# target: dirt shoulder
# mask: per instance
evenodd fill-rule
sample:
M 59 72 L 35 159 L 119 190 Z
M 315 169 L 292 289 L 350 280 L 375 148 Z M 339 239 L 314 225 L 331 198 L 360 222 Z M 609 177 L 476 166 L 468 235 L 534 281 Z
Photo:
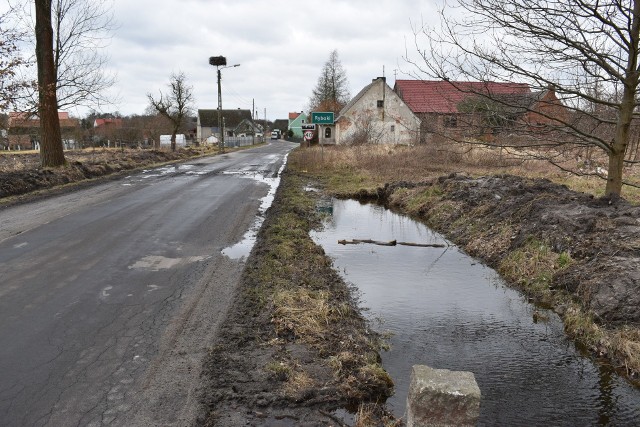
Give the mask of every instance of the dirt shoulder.
M 294 173 L 285 172 L 276 195 L 245 268 L 241 288 L 219 337 L 212 347 L 204 372 L 209 385 L 203 393 L 204 403 L 209 412 L 200 418 L 201 425 L 343 425 L 344 419 L 337 410 L 346 407 L 356 408 L 370 402 L 383 401 L 391 393 L 392 381 L 381 367 L 379 357 L 380 337 L 371 331 L 359 311 L 350 289 L 334 270 L 322 249 L 309 238 L 310 229 L 320 224 L 315 208 L 319 193 L 303 190 L 313 182 Z M 383 422 L 379 417 L 375 425 Z
M 65 152 L 68 166 L 57 168 L 41 168 L 39 154 L 5 153 L 0 154 L 0 201 L 4 204 L 18 200 L 28 193 L 32 198 L 40 189 L 49 192 L 53 188 L 109 176 L 118 176 L 120 173 L 170 162 L 183 160 L 204 155 L 216 154 L 217 149 L 210 147 L 193 148 L 181 148 L 175 151 L 131 149 L 118 150 L 114 149 L 90 149 Z

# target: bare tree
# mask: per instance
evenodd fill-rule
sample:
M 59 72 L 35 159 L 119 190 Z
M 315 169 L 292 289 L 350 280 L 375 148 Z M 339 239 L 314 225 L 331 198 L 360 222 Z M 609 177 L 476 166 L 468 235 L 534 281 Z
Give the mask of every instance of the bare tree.
M 183 125 L 184 120 L 191 112 L 194 99 L 192 92 L 192 87 L 186 84 L 186 75 L 182 72 L 171 74 L 169 86 L 170 91 L 164 95 L 160 90 L 160 97 L 156 99 L 150 94 L 147 95 L 151 106 L 172 124 L 171 145 L 172 152 L 176 150 L 176 135 L 178 131 Z
M 29 86 L 29 82 L 21 79 L 18 72 L 20 67 L 27 65 L 27 61 L 23 56 L 18 47 L 18 44 L 26 35 L 17 28 L 10 18 L 14 11 L 10 11 L 0 15 L 0 111 L 4 111 L 15 106 L 18 96 L 22 89 Z
M 112 1 L 82 0 L 52 0 L 52 15 L 54 62 L 58 105 L 58 109 L 81 106 L 95 108 L 112 103 L 105 93 L 115 82 L 115 76 L 105 70 L 108 58 L 104 53 L 114 27 L 112 9 Z M 26 110 L 37 111 L 38 96 L 36 91 L 28 91 L 22 95 Z M 28 4 L 23 9 L 21 23 L 26 28 L 33 28 L 33 21 L 30 8 Z M 17 4 L 24 0 L 14 0 Z M 23 74 L 28 78 L 28 71 Z
M 337 113 L 346 105 L 350 98 L 346 73 L 340 61 L 337 50 L 333 50 L 330 54 L 329 58 L 324 65 L 316 86 L 313 90 L 310 102 L 310 109 L 313 111 L 329 111 Z
M 377 144 L 383 141 L 385 134 L 383 126 L 380 126 L 378 122 L 374 118 L 373 114 L 363 113 L 354 118 L 352 130 L 345 140 L 347 145 L 354 145 Z
M 40 142 L 41 146 L 40 153 L 42 167 L 53 167 L 62 166 L 66 163 L 61 136 L 60 124 L 58 116 L 53 48 L 53 33 L 51 17 L 51 0 L 35 0 L 36 28 L 36 51 L 38 75 L 38 81 L 40 128 Z
M 540 91 L 551 87 L 573 113 L 564 119 L 549 115 L 545 118 L 553 122 L 554 131 L 543 134 L 550 140 L 540 141 L 541 146 L 558 146 L 569 143 L 598 148 L 608 157 L 605 194 L 610 197 L 618 197 L 622 192 L 624 159 L 630 144 L 630 130 L 634 110 L 638 105 L 640 17 L 640 0 L 515 0 L 507 2 L 502 0 L 458 0 L 458 6 L 444 8 L 441 14 L 441 26 L 437 29 L 423 27 L 416 31 L 416 47 L 422 59 L 419 63 L 411 61 L 417 68 L 417 74 L 450 81 L 467 80 L 484 82 L 495 81 L 524 81 Z M 610 128 L 612 132 L 594 133 L 584 126 L 585 118 Z M 494 99 L 510 108 L 509 101 Z M 422 35 L 426 40 L 426 47 L 422 47 Z M 608 114 L 598 114 L 605 109 Z
M 164 117 L 150 104 L 145 110 L 142 122 L 143 131 L 146 136 L 152 143 L 155 149 L 159 149 L 160 145 L 160 135 L 169 134 L 172 132 L 172 124 Z
M 111 33 L 114 29 L 113 18 L 110 2 L 101 1 L 71 0 L 56 0 L 54 10 L 55 26 L 55 62 L 57 81 L 58 107 L 62 109 L 69 106 L 100 106 L 111 102 L 106 98 L 105 91 L 115 83 L 115 76 L 105 71 L 108 58 L 102 53 L 108 42 Z

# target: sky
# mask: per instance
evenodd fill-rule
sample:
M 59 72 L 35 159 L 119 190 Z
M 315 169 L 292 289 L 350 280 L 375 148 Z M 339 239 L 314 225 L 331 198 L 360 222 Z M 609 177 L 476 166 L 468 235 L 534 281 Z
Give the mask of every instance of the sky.
M 315 0 L 298 2 L 287 0 L 113 0 L 113 11 L 117 27 L 105 51 L 109 58 L 109 71 L 115 73 L 117 81 L 109 90 L 109 95 L 120 100 L 117 104 L 103 108 L 104 112 L 117 111 L 124 115 L 142 114 L 148 104 L 146 94 L 165 90 L 172 72 L 184 72 L 194 92 L 196 109 L 217 108 L 217 87 L 215 67 L 209 65 L 209 56 L 226 56 L 228 65 L 241 64 L 238 68 L 222 69 L 222 107 L 251 109 L 254 101 L 259 117 L 271 120 L 287 118 L 290 111 L 307 111 L 309 98 L 331 51 L 336 49 L 348 79 L 351 94 L 355 95 L 374 78 L 383 75 L 383 68 L 388 82 L 392 87 L 395 79 L 408 78 L 416 71 L 404 59 L 406 52 L 416 55 L 413 26 L 435 19 L 438 9 L 437 0 Z

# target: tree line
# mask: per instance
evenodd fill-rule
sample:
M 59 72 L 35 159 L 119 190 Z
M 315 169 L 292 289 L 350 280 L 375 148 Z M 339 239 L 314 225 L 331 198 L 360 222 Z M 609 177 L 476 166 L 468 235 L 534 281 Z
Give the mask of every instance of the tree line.
M 638 89 L 640 78 L 640 0 L 516 0 L 507 2 L 500 0 L 458 0 L 454 6 L 445 5 L 441 11 L 438 26 L 418 25 L 414 27 L 417 61 L 405 56 L 416 79 L 437 79 L 445 81 L 525 82 L 538 91 L 551 87 L 566 107 L 572 111 L 569 119 L 550 117 L 541 133 L 548 153 L 550 148 L 577 147 L 601 152 L 607 159 L 605 195 L 612 197 L 620 196 L 624 183 L 625 167 L 638 161 L 628 154 L 634 148 L 632 127 L 640 100 Z M 30 110 L 39 116 L 42 128 L 41 157 L 43 167 L 64 165 L 64 156 L 57 127 L 57 110 L 64 106 L 99 105 L 105 103 L 104 89 L 113 83 L 113 76 L 104 73 L 105 58 L 101 54 L 104 42 L 114 27 L 110 3 L 78 0 L 9 0 L 12 8 L 0 17 L 0 108 L 5 110 L 13 105 L 31 106 Z M 334 50 L 324 66 L 309 102 L 310 110 L 339 112 L 350 99 L 346 74 L 337 54 Z M 174 127 L 187 116 L 194 97 L 181 72 L 170 77 L 169 90 L 157 96 L 148 96 L 150 105 Z M 28 57 L 18 46 L 22 43 L 33 43 L 36 57 Z M 510 108 L 509 102 L 486 93 L 478 93 L 484 97 Z M 509 143 L 502 140 L 478 142 L 496 146 Z M 489 112 L 494 122 L 501 119 L 499 115 Z M 551 162 L 555 154 L 543 154 Z

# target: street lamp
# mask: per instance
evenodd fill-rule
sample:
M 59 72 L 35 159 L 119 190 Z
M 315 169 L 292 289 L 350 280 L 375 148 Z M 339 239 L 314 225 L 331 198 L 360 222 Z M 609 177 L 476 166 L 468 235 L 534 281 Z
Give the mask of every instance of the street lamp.
M 222 122 L 221 113 L 222 109 L 221 92 L 221 69 L 227 68 L 231 68 L 240 66 L 240 64 L 230 65 L 232 66 L 227 66 L 226 57 L 222 56 L 216 56 L 214 57 L 210 57 L 209 60 L 210 65 L 215 66 L 217 70 L 218 103 L 218 126 L 220 133 L 219 145 L 220 151 L 224 151 L 224 127 Z

